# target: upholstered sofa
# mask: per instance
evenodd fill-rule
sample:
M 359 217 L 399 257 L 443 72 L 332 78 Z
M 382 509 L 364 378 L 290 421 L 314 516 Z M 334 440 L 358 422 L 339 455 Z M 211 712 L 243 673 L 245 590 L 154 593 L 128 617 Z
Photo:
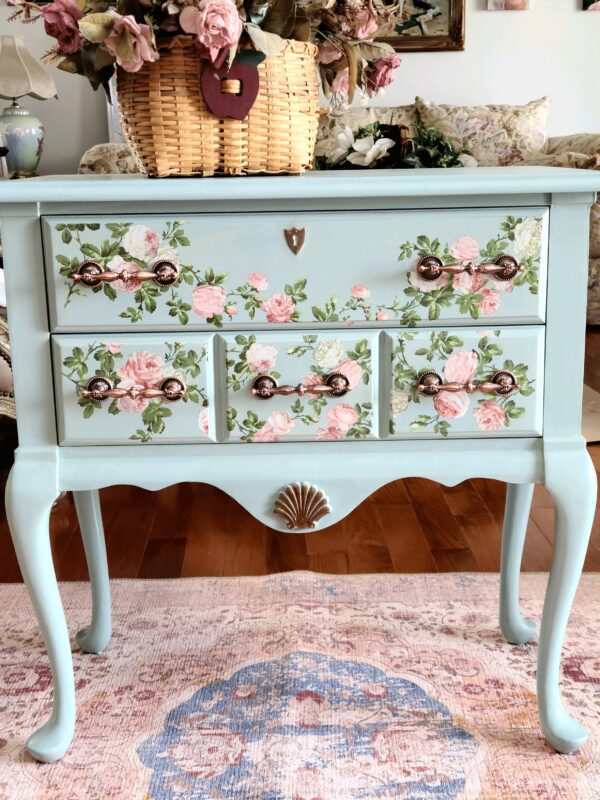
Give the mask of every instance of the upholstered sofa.
M 414 104 L 389 108 L 358 108 L 322 115 L 317 144 L 317 154 L 324 155 L 336 149 L 338 134 L 348 127 L 355 131 L 362 126 L 377 121 L 406 126 L 410 137 L 421 127 L 433 126 L 442 134 L 453 141 L 457 149 L 470 153 L 466 161 L 472 166 L 540 165 L 589 169 L 600 169 L 600 134 L 579 134 L 547 138 L 546 131 L 549 102 L 545 97 L 523 106 L 481 106 L 475 107 L 435 105 L 417 97 Z M 140 172 L 135 159 L 126 144 L 98 145 L 85 153 L 80 162 L 80 172 Z M 600 324 L 600 201 L 592 207 L 589 276 L 588 309 L 588 324 Z

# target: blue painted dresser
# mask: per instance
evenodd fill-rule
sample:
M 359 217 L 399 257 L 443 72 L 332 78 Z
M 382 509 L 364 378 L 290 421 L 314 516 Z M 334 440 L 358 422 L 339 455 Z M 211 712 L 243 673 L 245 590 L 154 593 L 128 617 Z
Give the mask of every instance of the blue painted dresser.
M 534 624 L 520 615 L 518 593 L 520 562 L 534 483 L 545 483 L 556 500 L 556 550 L 543 613 L 539 643 L 538 690 L 541 726 L 552 747 L 571 753 L 585 740 L 586 732 L 563 708 L 558 689 L 562 640 L 588 542 L 596 498 L 596 478 L 580 432 L 589 210 L 600 176 L 582 171 L 521 168 L 316 174 L 294 177 L 160 181 L 116 176 L 45 178 L 0 184 L 0 215 L 6 272 L 20 444 L 5 495 L 9 522 L 21 568 L 47 644 L 55 697 L 51 719 L 28 739 L 30 753 L 44 762 L 61 758 L 73 736 L 75 713 L 74 683 L 68 634 L 51 558 L 47 521 L 58 492 L 73 490 L 91 576 L 94 609 L 90 626 L 76 636 L 81 649 L 95 653 L 107 646 L 111 630 L 109 589 L 98 488 L 125 482 L 154 490 L 181 481 L 206 481 L 227 491 L 261 521 L 284 532 L 327 528 L 387 481 L 416 475 L 451 485 L 475 476 L 503 480 L 509 485 L 503 538 L 500 623 L 508 642 L 521 645 L 535 637 Z

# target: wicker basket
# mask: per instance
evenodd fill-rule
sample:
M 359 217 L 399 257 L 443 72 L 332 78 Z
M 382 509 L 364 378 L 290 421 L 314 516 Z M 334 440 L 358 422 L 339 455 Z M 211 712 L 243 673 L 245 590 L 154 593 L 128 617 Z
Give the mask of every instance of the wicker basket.
M 179 36 L 171 39 L 156 62 L 144 64 L 139 72 L 131 73 L 118 69 L 117 89 L 124 132 L 144 171 L 152 176 L 193 175 L 272 173 L 300 173 L 311 166 L 318 124 L 318 90 L 315 65 L 316 46 L 289 39 L 279 55 L 267 59 L 259 65 L 260 87 L 258 96 L 246 119 L 242 120 L 216 118 L 209 110 L 202 95 L 199 79 L 204 63 L 199 57 L 191 37 Z

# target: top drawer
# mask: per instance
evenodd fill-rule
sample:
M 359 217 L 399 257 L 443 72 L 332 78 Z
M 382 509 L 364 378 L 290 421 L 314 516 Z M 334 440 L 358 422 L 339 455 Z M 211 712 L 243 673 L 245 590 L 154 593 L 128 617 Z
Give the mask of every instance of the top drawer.
M 548 208 L 513 208 L 434 211 L 403 211 L 212 214 L 170 217 L 149 215 L 120 217 L 45 217 L 43 223 L 52 330 L 135 330 L 176 328 L 209 329 L 225 326 L 261 328 L 273 325 L 358 324 L 415 326 L 435 323 L 479 324 L 481 317 L 488 323 L 527 323 L 544 321 Z M 520 271 L 511 277 L 516 264 Z

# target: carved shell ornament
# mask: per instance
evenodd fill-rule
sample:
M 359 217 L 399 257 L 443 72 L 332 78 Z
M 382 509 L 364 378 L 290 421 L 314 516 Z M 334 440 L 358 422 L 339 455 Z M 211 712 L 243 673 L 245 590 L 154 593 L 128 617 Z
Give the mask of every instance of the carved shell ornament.
M 331 512 L 329 501 L 324 492 L 315 485 L 305 482 L 296 482 L 285 487 L 280 491 L 273 508 L 273 513 L 283 518 L 289 530 L 309 528 L 313 530 L 320 519 Z

